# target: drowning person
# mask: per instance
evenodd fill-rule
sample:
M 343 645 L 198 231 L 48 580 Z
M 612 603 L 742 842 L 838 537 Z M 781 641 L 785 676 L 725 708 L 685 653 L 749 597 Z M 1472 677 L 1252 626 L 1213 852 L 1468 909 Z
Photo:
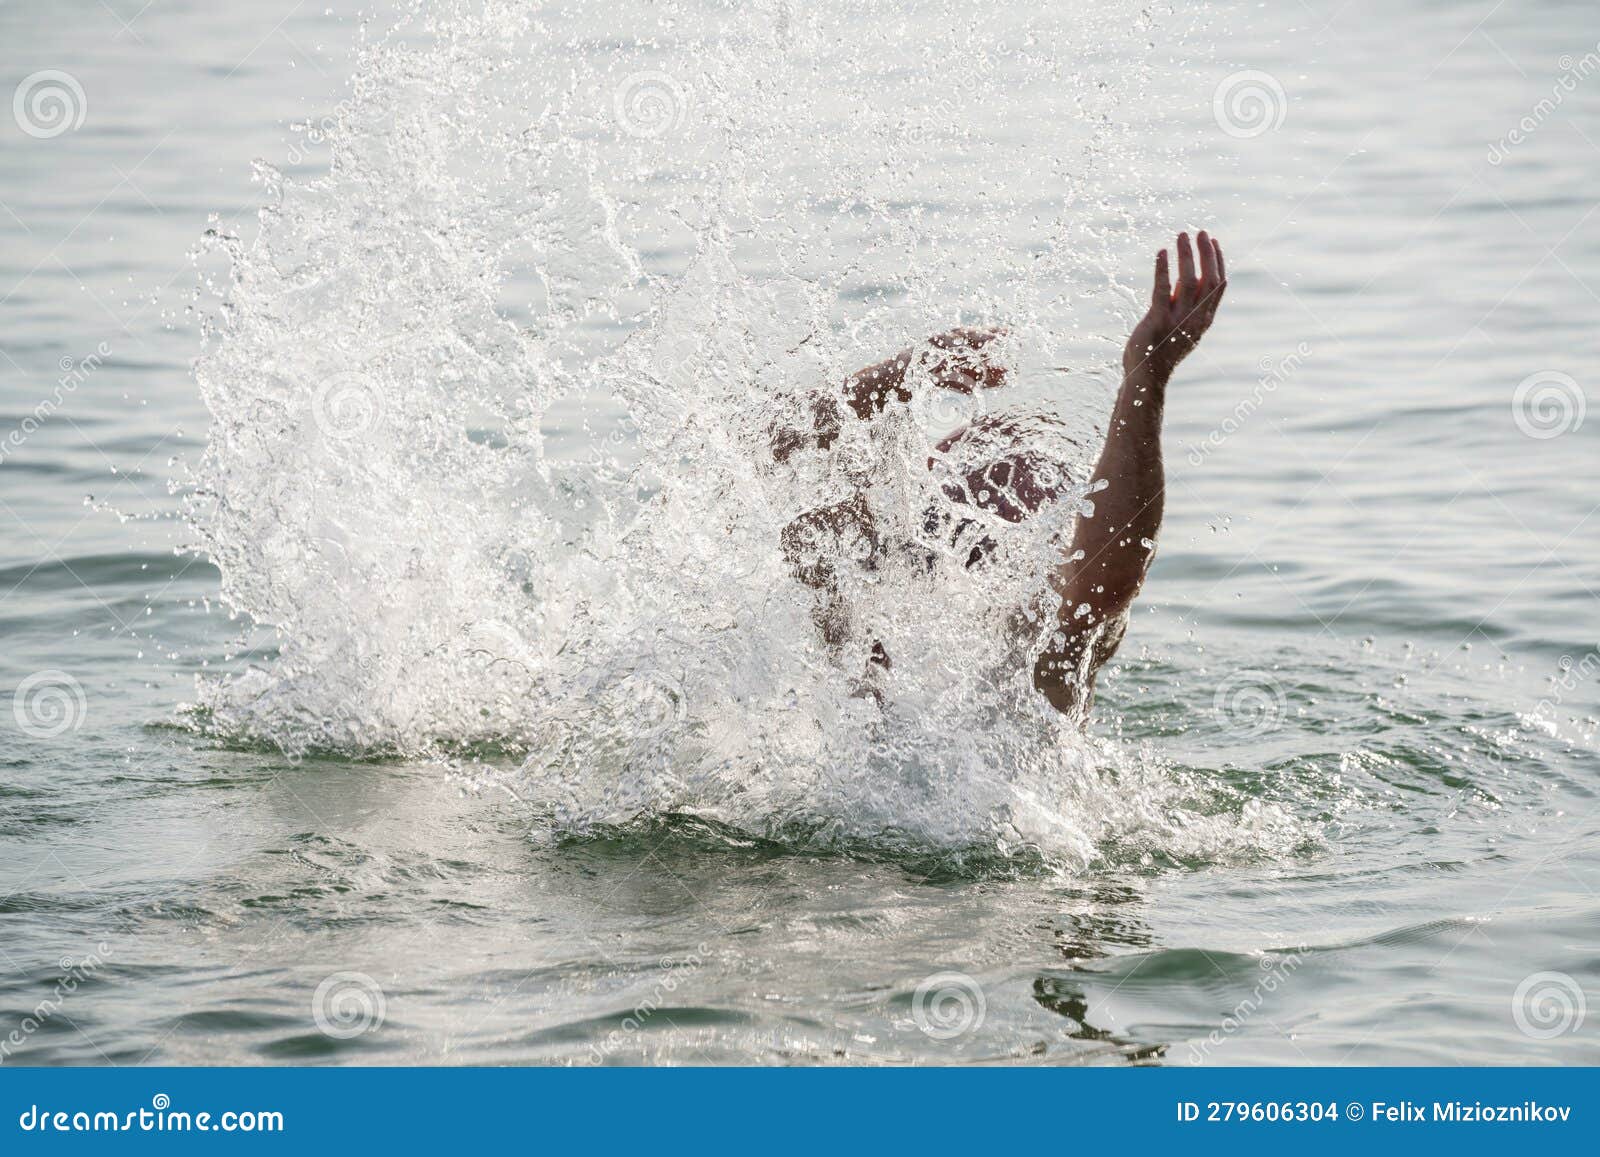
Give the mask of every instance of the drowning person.
M 1151 305 L 1124 346 L 1123 375 L 1104 444 L 1089 481 L 1099 490 L 1092 514 L 1079 514 L 1058 565 L 1043 577 L 1059 600 L 1055 623 L 1034 654 L 1032 684 L 1050 705 L 1081 726 L 1087 722 L 1097 673 L 1116 652 L 1126 632 L 1130 608 L 1145 579 L 1162 519 L 1164 478 L 1160 436 L 1166 388 L 1178 364 L 1193 350 L 1213 321 L 1227 284 L 1222 247 L 1203 230 L 1192 249 L 1187 232 L 1177 236 L 1178 277 L 1172 286 L 1167 249 L 1157 253 Z M 1028 422 L 987 415 L 939 441 L 938 454 L 978 462 L 940 490 L 953 506 L 972 504 L 1009 523 L 1019 522 L 1069 493 L 1067 469 L 1024 439 Z M 957 328 L 930 338 L 923 352 L 908 351 L 851 375 L 844 385 L 843 406 L 856 421 L 871 422 L 893 404 L 906 405 L 913 395 L 905 379 L 913 368 L 927 372 L 936 386 L 964 393 L 1003 386 L 1008 372 L 988 356 L 999 329 Z M 786 526 L 782 547 L 799 580 L 818 594 L 814 618 L 824 641 L 838 650 L 851 638 L 852 624 L 837 581 L 838 553 L 818 548 L 818 543 L 863 543 L 868 567 L 887 549 L 860 491 L 853 498 L 806 513 Z M 813 398 L 805 432 L 784 425 L 774 432 L 773 453 L 781 463 L 801 447 L 830 448 L 849 419 L 830 396 Z M 879 641 L 873 639 L 867 664 L 888 671 L 892 660 Z M 971 546 L 964 565 L 978 566 L 993 543 L 986 538 Z M 929 511 L 929 530 L 951 523 L 951 511 Z M 883 701 L 870 682 L 860 692 Z

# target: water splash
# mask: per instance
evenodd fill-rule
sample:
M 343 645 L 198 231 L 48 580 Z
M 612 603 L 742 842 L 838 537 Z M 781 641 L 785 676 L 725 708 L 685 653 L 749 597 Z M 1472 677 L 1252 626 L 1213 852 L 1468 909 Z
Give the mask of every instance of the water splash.
M 1150 195 L 1140 167 L 1159 162 L 1125 119 L 1144 94 L 1149 15 L 1130 5 L 982 19 L 948 3 L 852 5 L 850 16 L 799 4 L 520 5 L 458 1 L 420 4 L 361 52 L 350 93 L 331 120 L 329 172 L 306 181 L 260 165 L 267 204 L 254 240 L 214 236 L 234 270 L 196 375 L 214 422 L 189 513 L 232 609 L 277 633 L 272 661 L 199 686 L 198 716 L 212 730 L 303 751 L 501 758 L 497 778 L 537 804 L 550 830 L 579 833 L 681 812 L 777 838 L 1023 854 L 1083 865 L 1109 845 L 1195 856 L 1298 839 L 1285 817 L 1223 808 L 1146 756 L 1085 740 L 1032 693 L 1019 615 L 1052 613 L 1042 582 L 1083 499 L 1091 372 L 1109 363 L 1134 298 L 1109 270 Z M 846 421 L 832 447 L 775 460 L 772 436 L 859 367 L 961 321 L 1007 323 L 1018 398 L 952 396 L 915 377 L 913 399 L 872 424 Z M 929 529 L 942 498 L 935 426 L 971 418 L 974 407 L 1029 404 L 1043 416 L 1016 423 L 1025 444 L 1064 465 L 1063 501 L 1018 524 L 969 508 L 966 540 Z M 863 566 L 860 541 L 824 544 L 853 624 L 848 644 L 823 642 L 815 599 L 778 546 L 783 529 L 808 511 L 847 499 L 863 502 L 888 549 Z M 865 693 L 861 675 L 874 643 L 893 659 Z M 975 534 L 988 542 L 984 566 L 965 566 Z M 1047 366 L 1083 367 L 1071 393 Z

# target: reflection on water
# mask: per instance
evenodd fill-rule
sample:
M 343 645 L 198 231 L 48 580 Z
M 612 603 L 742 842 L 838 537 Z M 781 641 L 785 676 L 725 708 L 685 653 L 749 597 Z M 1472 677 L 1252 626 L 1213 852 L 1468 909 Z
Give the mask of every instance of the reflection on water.
M 1129 1063 L 1157 1062 L 1165 1057 L 1168 1046 L 1164 1044 L 1141 1045 L 1120 1036 L 1110 1029 L 1097 1027 L 1090 1018 L 1088 997 L 1072 980 L 1041 977 L 1034 982 L 1034 997 L 1041 1006 L 1065 1018 L 1073 1026 L 1068 1034 L 1072 1039 L 1087 1042 L 1102 1042 L 1116 1047 Z

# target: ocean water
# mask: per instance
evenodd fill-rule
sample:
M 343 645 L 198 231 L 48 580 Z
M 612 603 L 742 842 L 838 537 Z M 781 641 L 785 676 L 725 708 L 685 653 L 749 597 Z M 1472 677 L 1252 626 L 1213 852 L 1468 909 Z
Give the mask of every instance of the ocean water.
M 436 2 L 367 12 L 272 0 L 226 5 L 73 2 L 0 8 L 11 116 L 0 115 L 0 624 L 0 1063 L 1045 1063 L 1170 1064 L 1596 1063 L 1600 858 L 1595 398 L 1600 21 L 1584 3 L 1086 6 L 899 4 L 508 5 Z M 1002 561 L 983 574 L 882 572 L 849 592 L 897 661 L 881 709 L 819 644 L 776 541 L 787 518 L 862 483 L 881 517 L 920 509 L 928 436 L 992 407 L 1053 414 L 1070 458 L 1092 457 L 1152 250 L 1202 226 L 1226 242 L 1231 285 L 1219 322 L 1169 391 L 1167 516 L 1155 565 L 1085 737 L 1040 712 L 1005 669 L 991 610 L 1025 601 L 1057 525 L 1004 531 Z M 760 454 L 769 423 L 800 392 L 956 322 L 1008 323 L 1015 384 L 975 402 L 921 391 L 883 440 L 777 470 Z

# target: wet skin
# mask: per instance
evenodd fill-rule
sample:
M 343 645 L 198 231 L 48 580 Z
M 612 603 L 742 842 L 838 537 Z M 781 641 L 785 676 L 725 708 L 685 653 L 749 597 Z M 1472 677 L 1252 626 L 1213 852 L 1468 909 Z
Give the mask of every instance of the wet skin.
M 1178 278 L 1173 284 L 1167 249 L 1157 253 L 1150 306 L 1123 348 L 1123 375 L 1104 444 L 1091 476 L 1094 511 L 1079 517 L 1060 563 L 1042 578 L 1060 598 L 1056 627 L 1035 654 L 1033 685 L 1053 707 L 1082 724 L 1088 718 L 1097 671 L 1113 656 L 1125 633 L 1128 611 L 1144 583 L 1162 521 L 1164 481 L 1160 435 L 1167 387 L 1177 367 L 1210 327 L 1227 286 L 1222 247 L 1203 230 L 1192 242 L 1186 233 L 1177 237 Z M 927 372 L 937 386 L 963 393 L 1005 385 L 1008 370 L 990 357 L 991 343 L 1004 331 L 991 328 L 957 328 L 932 337 L 922 346 L 856 372 L 845 382 L 841 401 L 820 394 L 810 402 L 809 430 L 786 428 L 774 433 L 773 454 L 782 462 L 803 445 L 828 450 L 848 420 L 870 421 L 888 407 L 910 402 L 906 377 L 913 367 Z M 817 542 L 859 539 L 860 555 L 870 567 L 885 547 L 873 526 L 864 495 L 806 513 L 786 526 L 781 542 L 799 580 L 819 593 L 815 620 L 828 643 L 841 647 L 850 637 L 849 613 L 838 593 L 832 562 L 818 560 Z M 964 472 L 963 483 L 941 487 L 954 504 L 971 502 L 1011 522 L 1019 522 L 1064 493 L 1064 473 L 1038 454 L 1021 448 Z M 994 415 L 948 435 L 936 446 L 941 457 L 1005 431 L 1007 419 Z M 875 642 L 871 662 L 887 668 L 890 659 Z

